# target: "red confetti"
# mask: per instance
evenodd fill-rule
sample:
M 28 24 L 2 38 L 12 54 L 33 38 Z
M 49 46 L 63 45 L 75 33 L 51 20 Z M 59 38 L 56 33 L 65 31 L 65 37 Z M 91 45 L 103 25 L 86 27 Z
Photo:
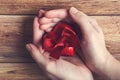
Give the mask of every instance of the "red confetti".
M 79 41 L 77 36 L 75 32 L 68 24 L 64 23 L 60 23 L 56 25 L 52 31 L 47 33 L 43 36 L 43 41 L 42 39 L 43 43 L 43 49 L 49 52 L 51 57 L 58 59 L 60 56 L 73 56 L 75 52 L 75 48 L 79 45 Z
M 74 55 L 74 47 L 66 47 L 63 49 L 63 53 L 67 55 L 72 56 Z

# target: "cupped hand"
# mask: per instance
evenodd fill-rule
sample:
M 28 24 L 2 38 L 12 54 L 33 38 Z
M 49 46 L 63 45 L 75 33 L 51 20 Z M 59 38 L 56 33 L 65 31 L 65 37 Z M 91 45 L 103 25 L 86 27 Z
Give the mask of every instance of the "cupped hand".
M 71 23 L 75 23 L 78 25 L 73 27 L 80 27 L 79 32 L 82 33 L 80 40 L 80 48 L 79 48 L 82 52 L 81 54 L 78 50 L 79 55 L 84 59 L 84 61 L 89 68 L 90 69 L 95 72 L 99 74 L 110 76 L 110 74 L 108 74 L 110 67 L 108 67 L 110 63 L 113 59 L 113 58 L 106 48 L 105 43 L 104 36 L 102 31 L 100 27 L 96 21 L 96 20 L 88 16 L 82 12 L 72 7 L 72 8 L 69 9 L 71 10 L 62 9 L 52 10 L 45 12 L 44 17 L 43 17 L 38 20 L 41 26 L 40 25 L 40 29 L 41 29 L 47 32 L 51 31 L 51 30 L 55 24 L 56 24 L 61 21 L 64 21 L 71 24 Z M 82 53 L 82 57 L 81 55 Z
M 76 23 L 79 25 L 75 26 L 72 27 L 78 27 L 80 28 L 79 31 L 80 32 L 82 33 L 80 40 L 81 44 L 80 42 L 80 47 L 82 50 L 83 57 L 82 55 L 83 58 L 84 56 L 85 61 L 92 70 L 93 66 L 94 63 L 94 66 L 101 66 L 101 62 L 104 62 L 107 56 L 106 52 L 107 52 L 106 46 L 105 45 L 104 36 L 102 31 L 96 21 L 96 20 L 88 16 L 82 12 L 77 10 L 78 9 L 72 8 L 70 10 L 62 9 L 52 10 L 45 12 L 44 17 L 40 18 L 39 20 L 40 26 L 41 24 L 40 29 L 41 29 L 47 32 L 51 31 L 51 30 L 55 24 L 56 24 L 61 21 L 64 21 L 71 24 L 72 23 Z
M 61 58 L 57 60 L 50 57 L 48 52 L 44 51 L 42 48 L 40 41 L 45 31 L 50 31 L 55 24 L 59 21 L 60 21 L 61 17 L 60 19 L 56 18 L 55 17 L 55 22 L 54 19 L 51 23 L 51 18 L 48 19 L 46 16 L 47 12 L 44 12 L 42 9 L 39 14 L 39 17 L 41 18 L 36 17 L 34 18 L 33 33 L 33 43 L 35 44 L 27 44 L 26 46 L 28 50 L 31 54 L 33 58 L 38 64 L 40 66 L 46 71 L 46 73 L 53 76 L 52 78 L 60 79 L 65 80 L 93 80 L 92 74 L 88 68 L 83 64 L 81 60 L 74 56 L 75 57 L 61 57 Z M 45 17 L 40 17 L 43 16 L 44 13 Z M 43 22 L 42 23 L 42 19 L 44 19 Z M 45 19 L 46 22 L 44 22 Z M 64 12 L 63 13 L 64 15 Z M 65 13 L 66 15 L 66 12 Z M 57 14 L 56 15 L 57 17 Z

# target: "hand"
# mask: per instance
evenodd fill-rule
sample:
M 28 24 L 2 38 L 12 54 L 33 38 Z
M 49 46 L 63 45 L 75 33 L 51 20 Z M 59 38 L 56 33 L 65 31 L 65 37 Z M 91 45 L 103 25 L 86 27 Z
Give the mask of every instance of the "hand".
M 115 59 L 109 52 L 106 48 L 105 44 L 104 35 L 100 27 L 97 23 L 96 20 L 91 18 L 82 12 L 79 11 L 75 8 L 71 8 L 70 10 L 70 14 L 72 18 L 79 26 L 82 33 L 82 39 L 79 41 L 81 41 L 80 45 L 83 53 L 84 59 L 85 62 L 88 67 L 93 71 L 101 75 L 103 75 L 113 80 L 118 80 L 120 79 L 119 75 L 120 77 L 120 70 L 119 65 L 120 67 L 120 62 Z M 110 67 L 112 66 L 114 65 L 114 67 Z
M 40 19 L 39 18 L 39 22 L 41 25 L 41 29 L 48 32 L 49 30 L 50 29 L 56 24 L 60 21 L 66 21 L 68 23 L 73 23 L 75 22 L 79 25 L 77 26 L 81 29 L 78 31 L 82 32 L 82 38 L 80 39 L 81 43 L 80 45 L 83 53 L 84 60 L 88 66 L 92 71 L 96 71 L 95 69 L 99 67 L 104 66 L 102 65 L 106 62 L 106 59 L 108 55 L 107 52 L 107 48 L 106 50 L 104 39 L 102 31 L 96 21 L 82 12 L 78 11 L 79 10 L 75 11 L 77 9 L 71 8 L 68 13 L 66 9 L 51 10 L 45 13 L 45 17 L 44 17 Z M 103 61 L 104 63 L 102 63 Z M 91 64 L 92 63 L 94 64 Z
M 60 21 L 66 21 L 68 23 L 77 23 L 79 28 L 81 29 L 79 30 L 82 34 L 81 38 L 80 39 L 81 43 L 80 44 L 81 48 L 80 49 L 82 52 L 83 56 L 81 56 L 81 52 L 80 55 L 81 57 L 84 57 L 84 61 L 89 68 L 93 71 L 101 75 L 104 75 L 110 78 L 114 78 L 115 75 L 118 79 L 119 78 L 117 74 L 117 70 L 119 70 L 118 66 L 119 62 L 113 58 L 111 54 L 110 54 L 106 48 L 105 44 L 104 37 L 103 33 L 100 27 L 97 23 L 95 19 L 93 19 L 82 12 L 77 10 L 78 9 L 72 8 L 69 11 L 69 12 L 65 9 L 52 10 L 48 11 L 45 13 L 45 17 L 41 18 L 39 21 L 39 22 L 41 25 L 41 29 L 43 29 L 45 31 L 50 31 L 54 25 Z M 113 63 L 115 67 L 113 68 L 109 67 L 111 66 L 113 65 Z
M 93 80 L 92 74 L 89 70 L 81 61 L 81 60 L 76 57 L 71 57 L 65 58 L 67 57 L 62 57 L 58 60 L 56 60 L 50 57 L 48 52 L 44 51 L 41 47 L 40 41 L 45 30 L 46 29 L 49 31 L 50 31 L 48 27 L 47 28 L 43 29 L 46 25 L 47 26 L 49 25 L 44 23 L 44 25 L 40 23 L 39 25 L 38 21 L 38 17 L 35 17 L 34 21 L 33 30 L 33 34 L 34 32 L 33 37 L 34 35 L 33 42 L 35 44 L 27 44 L 26 47 L 31 54 L 33 58 L 38 64 L 39 66 L 43 66 L 42 67 L 46 72 L 47 73 L 54 76 L 54 78 L 58 79 L 69 80 Z M 39 19 L 45 19 L 46 23 L 47 22 L 50 20 L 46 20 L 44 17 Z M 40 11 L 40 14 L 44 14 L 44 11 Z M 53 24 L 55 23 L 50 23 Z

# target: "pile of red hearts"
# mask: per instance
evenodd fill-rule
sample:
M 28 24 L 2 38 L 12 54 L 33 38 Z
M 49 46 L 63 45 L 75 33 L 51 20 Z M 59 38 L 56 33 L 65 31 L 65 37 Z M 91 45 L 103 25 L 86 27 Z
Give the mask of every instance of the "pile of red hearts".
M 51 32 L 49 32 L 44 35 L 42 40 L 43 44 L 43 48 L 44 50 L 49 52 L 51 57 L 56 58 L 54 59 L 59 59 L 60 56 L 73 56 L 75 52 L 75 49 L 78 45 L 79 47 L 79 40 L 75 32 L 72 28 L 72 27 L 65 23 L 60 23 L 56 25 Z

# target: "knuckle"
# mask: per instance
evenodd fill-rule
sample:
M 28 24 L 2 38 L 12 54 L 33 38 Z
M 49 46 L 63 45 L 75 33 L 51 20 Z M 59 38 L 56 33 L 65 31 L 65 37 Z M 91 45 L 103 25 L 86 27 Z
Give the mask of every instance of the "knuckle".
M 40 23 L 45 23 L 43 22 L 47 19 L 44 17 L 40 19 Z
M 52 21 L 54 23 L 59 22 L 61 20 L 57 18 L 53 18 Z
M 44 17 L 40 19 L 39 20 L 40 25 L 41 24 L 45 24 L 46 23 L 51 22 L 51 19 L 49 19 Z
M 77 20 L 81 22 L 83 22 L 87 20 L 87 17 L 81 14 L 79 13 L 81 12 L 77 12 L 76 15 Z
M 84 16 L 85 18 L 85 16 L 82 12 L 78 11 L 78 13 L 77 11 L 75 15 L 78 16 Z
M 87 21 L 86 17 L 79 15 L 78 17 L 78 21 L 82 23 Z

